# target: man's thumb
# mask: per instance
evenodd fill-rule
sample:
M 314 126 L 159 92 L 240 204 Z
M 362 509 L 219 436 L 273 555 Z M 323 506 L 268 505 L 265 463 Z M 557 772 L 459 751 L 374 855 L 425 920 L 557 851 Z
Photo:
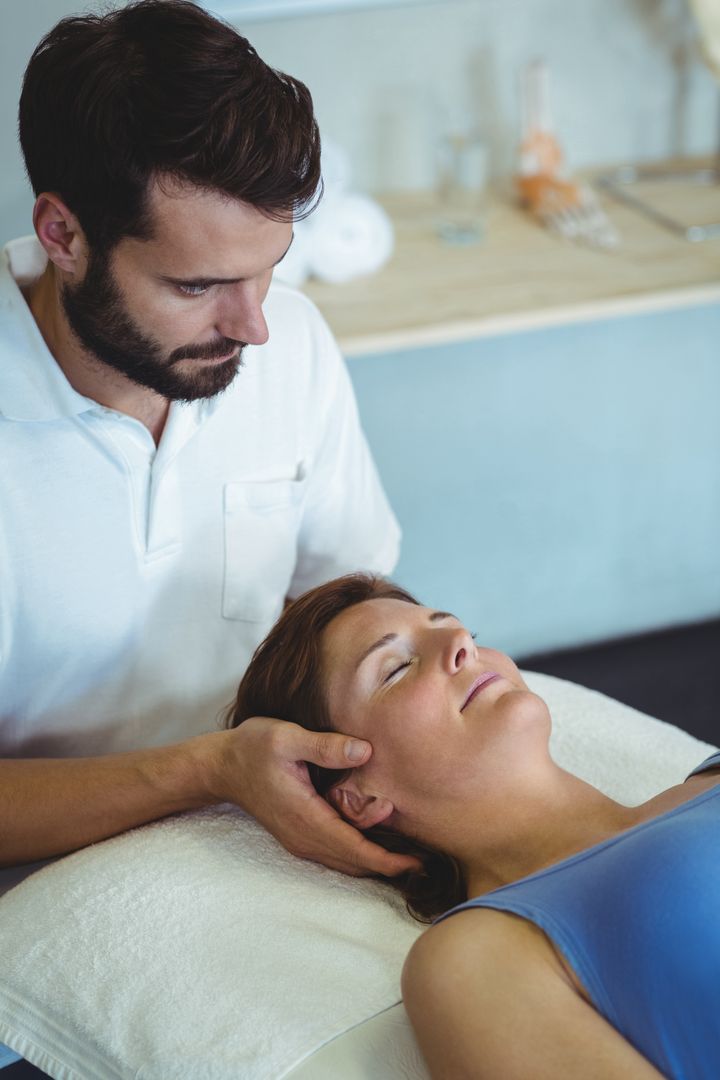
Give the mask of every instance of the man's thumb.
M 347 760 L 354 765 L 358 765 L 364 763 L 370 756 L 372 752 L 372 748 L 370 743 L 358 739 L 346 738 L 344 745 L 344 754 Z
M 340 769 L 362 765 L 368 760 L 372 752 L 371 744 L 366 741 L 353 738 L 337 733 L 325 732 L 317 736 L 314 755 L 306 759 L 322 767 L 333 769 Z

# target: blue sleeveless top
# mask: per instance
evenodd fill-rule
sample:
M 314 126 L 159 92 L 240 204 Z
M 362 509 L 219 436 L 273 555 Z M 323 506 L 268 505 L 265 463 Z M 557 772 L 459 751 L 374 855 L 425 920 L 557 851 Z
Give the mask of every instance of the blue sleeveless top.
M 673 809 L 534 874 L 451 909 L 441 919 L 470 908 L 484 907 L 515 913 L 540 927 L 573 969 L 596 1008 L 657 1069 L 671 1080 L 717 1080 L 720 1075 L 720 779 L 717 785 Z M 720 764 L 720 750 L 704 761 L 690 776 Z

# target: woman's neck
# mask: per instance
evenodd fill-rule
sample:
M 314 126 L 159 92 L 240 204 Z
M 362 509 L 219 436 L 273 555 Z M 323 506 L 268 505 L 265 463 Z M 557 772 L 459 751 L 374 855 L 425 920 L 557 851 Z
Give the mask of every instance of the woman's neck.
M 490 822 L 481 807 L 473 820 L 473 829 L 457 852 L 468 883 L 468 896 L 477 896 L 541 870 L 607 839 L 639 823 L 647 814 L 647 803 L 640 807 L 626 807 L 614 801 L 586 782 L 554 765 L 545 778 L 493 813 Z

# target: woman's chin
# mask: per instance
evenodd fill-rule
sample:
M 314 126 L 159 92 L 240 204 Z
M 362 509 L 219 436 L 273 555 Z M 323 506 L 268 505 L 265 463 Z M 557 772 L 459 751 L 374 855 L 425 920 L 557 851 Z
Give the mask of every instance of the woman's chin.
M 496 707 L 506 712 L 508 721 L 523 727 L 530 726 L 536 727 L 541 725 L 546 728 L 549 735 L 551 727 L 551 716 L 546 702 L 523 684 L 522 688 L 514 687 L 499 697 L 496 703 Z

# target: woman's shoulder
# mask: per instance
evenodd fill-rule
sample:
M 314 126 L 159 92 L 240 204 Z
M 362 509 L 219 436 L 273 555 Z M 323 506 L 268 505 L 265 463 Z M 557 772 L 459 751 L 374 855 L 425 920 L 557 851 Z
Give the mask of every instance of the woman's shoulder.
M 403 995 L 407 1012 L 432 1075 L 457 1077 L 492 1076 L 553 1078 L 585 1075 L 595 1061 L 606 1062 L 605 1076 L 661 1077 L 633 1047 L 584 1000 L 558 966 L 556 955 L 534 926 L 520 917 L 491 909 L 475 908 L 463 910 L 428 930 L 412 948 L 403 980 Z M 538 1059 L 538 1046 L 544 1047 Z
M 462 910 L 430 928 L 416 940 L 406 960 L 403 972 L 403 990 L 412 985 L 417 988 L 446 981 L 458 988 L 464 977 L 476 978 L 480 972 L 487 985 L 492 985 L 494 976 L 512 969 L 518 971 L 542 968 L 548 976 L 560 978 L 582 996 L 586 997 L 585 990 L 543 931 L 533 923 L 515 914 L 490 908 L 478 907 Z
M 501 962 L 510 958 L 531 961 L 547 958 L 547 950 L 556 953 L 546 936 L 537 926 L 520 916 L 490 908 L 476 907 L 462 910 L 431 927 L 416 940 L 408 956 L 405 967 L 409 974 L 421 975 L 426 972 L 436 972 L 438 966 L 452 964 L 457 971 L 458 965 L 476 970 L 477 961 L 482 958 L 484 969 L 495 960 Z

